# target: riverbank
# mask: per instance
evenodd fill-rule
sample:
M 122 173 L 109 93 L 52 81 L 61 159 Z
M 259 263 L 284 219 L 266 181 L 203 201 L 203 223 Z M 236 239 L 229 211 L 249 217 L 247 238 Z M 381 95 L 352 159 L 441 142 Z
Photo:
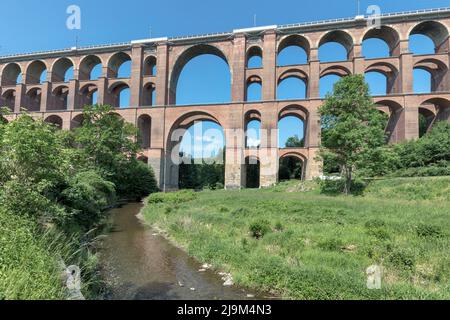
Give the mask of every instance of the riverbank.
M 294 299 L 450 299 L 450 278 L 449 261 L 450 200 L 449 196 L 450 178 L 431 178 L 395 179 L 375 181 L 368 188 L 364 197 L 329 196 L 321 195 L 313 184 L 303 185 L 284 184 L 267 190 L 183 192 L 164 194 L 155 194 L 149 197 L 143 213 L 147 222 L 165 231 L 166 235 L 199 261 L 212 264 L 214 268 L 231 273 L 236 284 Z M 374 264 L 381 265 L 384 271 L 381 290 L 371 290 L 367 288 L 366 268 Z

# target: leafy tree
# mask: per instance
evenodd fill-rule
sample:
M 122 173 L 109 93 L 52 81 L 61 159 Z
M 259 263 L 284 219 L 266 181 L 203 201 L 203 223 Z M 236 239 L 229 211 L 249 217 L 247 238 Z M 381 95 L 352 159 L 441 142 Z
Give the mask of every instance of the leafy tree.
M 324 105 L 319 110 L 323 121 L 322 144 L 320 154 L 322 158 L 332 157 L 335 162 L 341 169 L 341 173 L 345 179 L 344 192 L 348 195 L 351 191 L 351 184 L 355 173 L 366 167 L 368 161 L 375 161 L 377 164 L 383 156 L 380 148 L 385 144 L 384 123 L 380 112 L 376 109 L 369 93 L 369 89 L 362 75 L 354 75 L 343 78 L 335 84 L 334 89 L 332 94 L 327 95 Z
M 304 146 L 304 139 L 300 139 L 297 134 L 296 136 L 289 137 L 286 142 L 286 147 L 289 148 L 303 148 Z

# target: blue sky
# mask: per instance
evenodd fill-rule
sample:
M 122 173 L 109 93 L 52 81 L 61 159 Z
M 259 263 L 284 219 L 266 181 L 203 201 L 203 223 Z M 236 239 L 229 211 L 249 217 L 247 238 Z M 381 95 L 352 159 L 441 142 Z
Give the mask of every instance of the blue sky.
M 153 37 L 189 35 L 228 31 L 238 28 L 253 27 L 255 14 L 257 26 L 289 23 L 355 16 L 357 12 L 357 0 L 280 0 L 276 1 L 260 0 L 241 0 L 215 1 L 197 0 L 185 1 L 112 0 L 40 0 L 23 0 L 17 1 L 3 0 L 2 18 L 0 20 L 0 55 L 65 48 L 75 46 L 77 36 L 80 46 L 124 42 L 132 40 Z M 179 104 L 208 102 L 225 102 L 230 100 L 230 79 L 227 65 L 215 57 L 203 56 L 191 61 L 183 71 L 179 81 L 177 101 Z M 383 13 L 450 6 L 450 0 L 360 0 L 361 13 L 371 4 L 379 5 Z M 301 83 L 290 79 L 281 85 L 278 93 L 279 99 L 304 96 L 304 88 Z M 69 5 L 78 5 L 81 9 L 81 30 L 73 31 L 66 28 L 67 15 L 66 10 Z M 288 137 L 298 133 L 301 138 L 303 129 L 293 121 L 286 121 L 280 140 L 281 144 Z M 320 55 L 321 60 L 342 60 L 342 53 L 337 45 L 330 44 Z M 287 64 L 302 60 L 302 53 L 289 48 L 280 57 L 279 63 Z M 374 94 L 381 93 L 385 90 L 383 82 L 377 74 L 367 76 Z M 416 91 L 428 91 L 428 78 L 421 75 L 417 71 L 415 77 L 425 80 L 416 82 L 415 87 Z M 429 40 L 417 38 L 414 42 L 414 51 L 420 52 L 429 49 Z M 330 77 L 321 81 L 321 95 L 325 94 L 337 79 Z M 369 43 L 364 53 L 368 57 L 377 52 L 379 44 Z M 249 94 L 249 99 L 258 100 L 259 94 L 256 86 Z

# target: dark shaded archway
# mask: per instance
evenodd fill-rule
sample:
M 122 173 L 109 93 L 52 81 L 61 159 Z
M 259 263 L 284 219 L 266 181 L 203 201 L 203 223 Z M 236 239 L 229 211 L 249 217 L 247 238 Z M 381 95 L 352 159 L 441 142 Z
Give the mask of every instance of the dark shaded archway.
M 250 157 L 246 157 L 245 162 L 245 187 L 251 189 L 255 189 L 260 188 L 261 169 L 261 165 L 259 160 L 258 158 L 253 156 L 248 156 Z
M 148 115 L 140 115 L 138 119 L 138 125 L 139 135 L 141 146 L 144 149 L 149 149 L 151 146 L 151 127 L 152 121 L 150 116 Z

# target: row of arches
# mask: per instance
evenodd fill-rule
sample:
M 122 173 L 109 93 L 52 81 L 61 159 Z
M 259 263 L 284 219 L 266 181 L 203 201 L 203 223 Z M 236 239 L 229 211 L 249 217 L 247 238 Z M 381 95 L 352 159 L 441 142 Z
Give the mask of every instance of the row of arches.
M 130 87 L 127 82 L 117 81 L 110 85 L 104 102 L 116 108 L 124 108 L 130 106 Z M 65 84 L 61 84 L 54 87 L 46 102 L 46 110 L 51 111 L 63 111 L 69 109 L 69 86 Z M 86 105 L 92 105 L 98 103 L 99 86 L 94 82 L 84 84 L 78 91 L 76 98 L 78 99 L 73 109 L 81 109 Z M 42 97 L 42 88 L 39 86 L 31 86 L 24 94 L 20 107 L 30 112 L 39 111 L 41 107 Z M 156 100 L 156 88 L 154 83 L 149 82 L 143 85 L 142 94 L 142 106 L 153 106 Z M 15 88 L 10 88 L 3 91 L 1 95 L 2 106 L 8 107 L 13 111 L 16 103 L 17 92 Z
M 64 82 L 68 82 L 76 77 L 74 70 L 78 70 L 78 80 L 97 80 L 99 77 L 104 76 L 110 79 L 122 79 L 131 77 L 131 57 L 128 53 L 122 52 L 118 52 L 111 56 L 105 64 L 98 55 L 89 55 L 83 58 L 78 65 L 70 58 L 64 57 L 57 60 L 49 67 L 44 61 L 38 60 L 30 62 L 23 71 L 22 68 L 18 63 L 9 63 L 3 68 L 1 80 L 1 86 L 14 86 L 21 83 L 29 85 L 41 84 L 46 81 L 55 83 Z M 143 67 L 143 77 L 149 77 L 156 76 L 156 56 L 149 56 L 144 60 Z M 49 72 L 52 76 L 47 76 Z M 103 70 L 105 65 L 106 71 Z M 26 77 L 23 76 L 25 71 Z
M 350 59 L 354 54 L 353 50 L 355 44 L 361 44 L 362 48 L 362 55 L 368 59 L 398 56 L 400 53 L 400 42 L 402 39 L 398 31 L 390 26 L 381 26 L 381 28 L 373 28 L 364 33 L 361 39 L 357 39 L 349 32 L 342 30 L 335 30 L 327 33 L 315 44 L 306 36 L 295 34 L 284 37 L 278 44 L 277 53 L 277 65 L 282 66 L 307 64 L 311 59 L 311 48 L 315 47 L 319 49 L 318 56 L 318 60 L 322 62 L 343 61 Z M 449 34 L 448 28 L 442 23 L 435 21 L 425 21 L 414 26 L 410 31 L 408 35 L 409 49 L 410 52 L 417 55 L 430 54 L 445 52 L 449 49 L 444 44 L 448 38 Z M 263 63 L 263 49 L 256 45 L 250 47 L 247 51 L 247 68 L 251 69 L 256 68 L 261 68 Z

